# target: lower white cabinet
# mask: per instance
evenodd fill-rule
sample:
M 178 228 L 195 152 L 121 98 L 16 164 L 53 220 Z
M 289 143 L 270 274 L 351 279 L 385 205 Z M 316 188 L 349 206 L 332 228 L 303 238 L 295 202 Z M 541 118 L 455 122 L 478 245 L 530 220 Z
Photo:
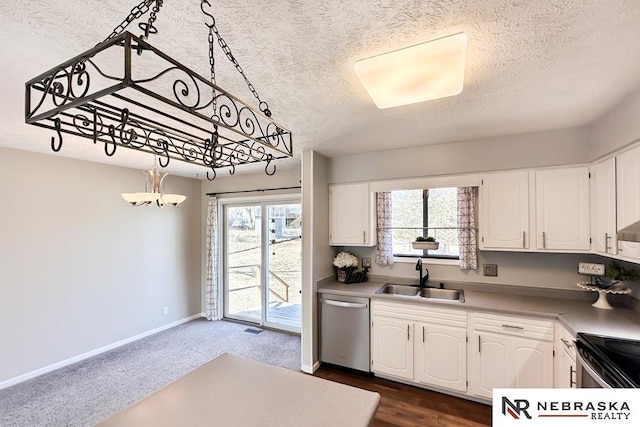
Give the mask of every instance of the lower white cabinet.
M 419 382 L 464 392 L 466 391 L 467 374 L 466 365 L 467 333 L 466 328 L 460 328 L 422 323 L 416 323 L 414 345 L 415 357 L 414 361 L 415 373 L 414 379 Z
M 414 351 L 413 340 L 411 334 L 412 323 L 403 320 L 374 315 L 372 322 L 372 370 L 375 372 L 383 373 L 406 379 L 413 379 L 414 365 L 413 367 L 414 355 Z
M 466 339 L 467 311 L 462 310 L 453 310 L 421 305 L 391 303 L 384 301 L 372 301 L 372 372 L 378 373 L 452 390 L 466 392 L 466 368 L 467 362 Z
M 574 337 L 560 324 L 556 324 L 556 335 L 554 349 L 555 353 L 554 368 L 554 388 L 576 388 L 576 353 Z
M 491 399 L 494 388 L 538 388 L 553 387 L 553 348 L 554 326 L 552 321 L 479 313 L 473 313 L 471 319 L 472 332 L 470 336 L 469 351 L 471 374 L 469 381 L 471 394 Z

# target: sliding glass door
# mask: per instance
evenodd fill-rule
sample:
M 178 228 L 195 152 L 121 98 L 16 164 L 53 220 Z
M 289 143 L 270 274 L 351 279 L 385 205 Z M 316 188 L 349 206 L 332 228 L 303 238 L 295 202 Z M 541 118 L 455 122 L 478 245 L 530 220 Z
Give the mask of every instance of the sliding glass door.
M 243 204 L 226 204 L 224 210 L 224 261 L 225 317 L 291 331 L 299 331 L 301 319 L 301 207 L 299 202 L 286 200 Z

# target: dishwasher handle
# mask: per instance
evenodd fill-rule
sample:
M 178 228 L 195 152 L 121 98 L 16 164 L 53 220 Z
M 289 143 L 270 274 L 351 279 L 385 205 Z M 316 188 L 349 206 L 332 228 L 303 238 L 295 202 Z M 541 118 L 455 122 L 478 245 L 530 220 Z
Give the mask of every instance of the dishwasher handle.
M 333 300 L 327 299 L 323 299 L 322 302 L 328 305 L 346 308 L 367 308 L 369 304 L 363 303 L 359 303 L 340 301 Z

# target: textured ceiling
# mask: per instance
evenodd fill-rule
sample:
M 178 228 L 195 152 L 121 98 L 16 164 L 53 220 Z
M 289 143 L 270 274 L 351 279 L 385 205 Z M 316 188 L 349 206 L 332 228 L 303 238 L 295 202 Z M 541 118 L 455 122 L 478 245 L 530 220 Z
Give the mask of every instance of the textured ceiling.
M 275 120 L 293 132 L 296 161 L 277 162 L 280 168 L 295 167 L 302 150 L 314 149 L 328 156 L 455 141 L 473 138 L 575 126 L 590 122 L 640 83 L 640 8 L 637 0 L 509 0 L 447 0 L 413 1 L 369 0 L 211 1 L 219 29 L 262 98 L 269 103 Z M 136 4 L 136 0 L 73 0 L 43 1 L 3 0 L 0 4 L 0 145 L 49 153 L 49 131 L 24 124 L 24 81 L 91 47 L 106 37 Z M 464 92 L 455 97 L 383 110 L 377 109 L 353 72 L 354 62 L 359 59 L 461 31 L 469 34 Z M 208 76 L 207 35 L 198 0 L 166 0 L 155 24 L 161 32 L 149 39 L 152 44 L 204 76 Z M 60 155 L 144 169 L 150 164 L 149 156 L 121 149 L 114 158 L 106 158 L 100 147 L 68 136 Z M 217 84 L 250 103 L 251 94 L 224 56 L 217 50 Z M 172 161 L 168 171 L 190 177 L 203 170 Z M 130 27 L 134 34 L 141 33 L 137 26 Z

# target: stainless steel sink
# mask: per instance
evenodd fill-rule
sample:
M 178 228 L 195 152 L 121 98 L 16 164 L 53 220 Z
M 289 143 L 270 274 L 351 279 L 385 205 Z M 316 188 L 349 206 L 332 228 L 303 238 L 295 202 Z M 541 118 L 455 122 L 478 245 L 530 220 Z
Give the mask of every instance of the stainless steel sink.
M 411 286 L 403 285 L 399 285 L 387 283 L 375 292 L 378 294 L 385 294 L 405 296 L 418 296 L 419 289 L 415 287 Z
M 444 289 L 430 288 L 425 288 L 419 291 L 419 296 L 425 298 L 441 299 L 448 300 L 453 300 L 457 301 L 464 302 L 464 294 L 463 290 Z

